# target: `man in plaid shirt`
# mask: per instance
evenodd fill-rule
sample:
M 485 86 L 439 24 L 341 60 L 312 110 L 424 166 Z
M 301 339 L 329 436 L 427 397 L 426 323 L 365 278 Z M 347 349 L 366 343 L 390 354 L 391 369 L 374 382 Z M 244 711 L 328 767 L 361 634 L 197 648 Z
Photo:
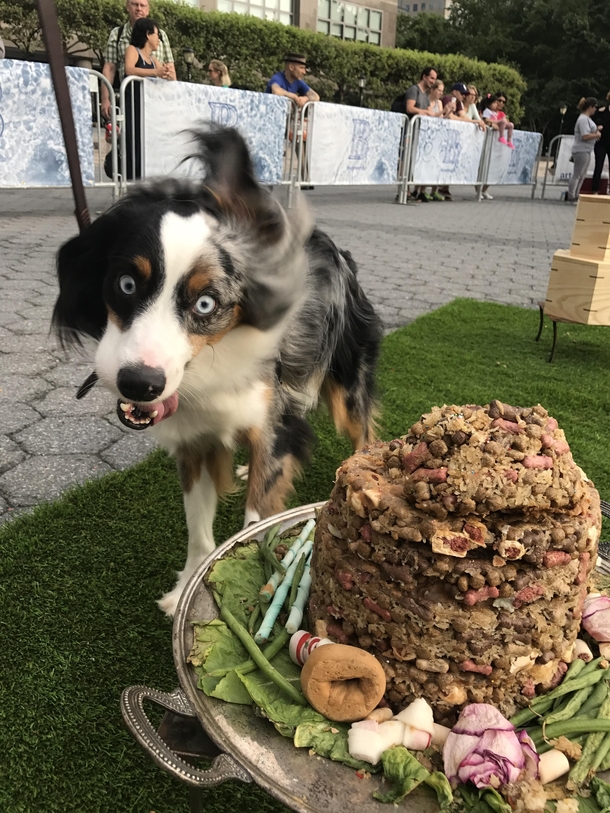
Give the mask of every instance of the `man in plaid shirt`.
M 133 27 L 137 19 L 149 17 L 149 0 L 127 0 L 126 7 L 129 17 L 129 22 L 112 30 L 109 37 L 104 56 L 105 61 L 102 72 L 112 86 L 118 68 L 120 82 L 125 78 L 125 53 L 131 39 Z M 167 34 L 159 28 L 159 49 L 153 54 L 158 63 L 164 63 L 167 67 L 169 78 L 176 79 L 174 60 Z M 102 83 L 102 95 L 101 110 L 104 118 L 110 119 L 110 106 L 111 102 L 106 86 Z

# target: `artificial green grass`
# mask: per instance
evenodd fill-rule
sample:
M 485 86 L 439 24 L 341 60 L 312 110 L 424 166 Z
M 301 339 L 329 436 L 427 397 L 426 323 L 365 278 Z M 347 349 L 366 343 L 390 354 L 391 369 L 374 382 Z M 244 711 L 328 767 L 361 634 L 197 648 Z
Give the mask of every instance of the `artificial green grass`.
M 171 624 L 158 610 L 154 600 L 173 585 L 174 573 L 184 564 L 186 529 L 174 463 L 159 451 L 135 468 L 76 489 L 57 502 L 40 508 L 0 530 L 0 812 L 5 813 L 102 813 L 180 813 L 187 810 L 187 789 L 156 767 L 124 729 L 118 705 L 122 688 L 139 682 L 169 692 L 177 683 L 171 648 Z M 520 405 L 543 404 L 564 428 L 575 457 L 605 496 L 610 495 L 610 472 L 607 463 L 607 439 L 610 435 L 610 333 L 602 329 L 561 325 L 555 363 L 546 363 L 551 339 L 548 323 L 540 343 L 533 342 L 539 319 L 534 311 L 459 299 L 385 338 L 380 368 L 382 408 L 381 435 L 385 440 L 401 434 L 435 403 L 486 403 L 493 398 Z M 326 499 L 338 464 L 350 453 L 346 442 L 337 438 L 325 414 L 316 414 L 312 420 L 319 438 L 313 461 L 298 486 L 293 505 Z M 211 813 L 245 809 L 253 813 L 281 813 L 285 808 L 255 787 L 232 783 L 206 791 L 205 810 Z M 218 542 L 238 530 L 242 515 L 239 497 L 220 507 L 215 531 Z

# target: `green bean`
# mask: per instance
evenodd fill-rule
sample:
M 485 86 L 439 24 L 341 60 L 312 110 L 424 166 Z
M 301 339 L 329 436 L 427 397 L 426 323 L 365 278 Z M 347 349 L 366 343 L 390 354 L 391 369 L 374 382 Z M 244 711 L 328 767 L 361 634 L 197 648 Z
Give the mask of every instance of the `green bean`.
M 568 786 L 580 787 L 588 777 L 597 750 L 604 739 L 604 732 L 597 730 L 590 733 L 583 749 L 581 757 L 572 768 L 569 774 Z M 606 721 L 610 726 L 610 698 L 607 697 L 601 707 L 596 721 L 590 723 Z
M 602 741 L 595 754 L 591 767 L 591 771 L 597 771 L 599 767 L 602 763 L 610 751 L 610 733 L 607 733 Z
M 544 701 L 554 700 L 571 692 L 576 691 L 599 682 L 603 678 L 609 675 L 608 669 L 600 669 L 585 675 L 583 673 L 575 679 L 568 682 L 563 682 L 556 688 L 541 698 L 541 702 Z M 531 704 L 533 709 L 537 711 L 540 704 L 537 701 Z
M 220 668 L 207 673 L 206 676 L 215 677 L 223 677 L 231 671 L 235 671 L 241 674 L 248 674 L 258 668 L 256 663 L 250 659 L 234 666 L 226 668 Z M 270 661 L 283 648 L 290 638 L 290 634 L 283 629 L 274 640 L 268 644 L 262 652 L 265 657 Z
M 589 719 L 581 717 L 575 717 L 570 720 L 554 723 L 545 728 L 545 735 L 547 739 L 552 739 L 561 736 L 565 736 L 570 740 L 572 735 L 587 734 L 595 732 L 606 732 L 610 731 L 610 720 L 597 718 L 593 719 Z
M 260 550 L 264 561 L 268 562 L 271 566 L 271 567 L 282 575 L 286 574 L 286 568 L 278 560 L 274 552 L 266 545 L 261 545 Z
M 579 658 L 575 658 L 570 665 L 563 679 L 564 682 L 573 679 L 579 675 L 582 671 L 586 665 L 584 661 Z
M 608 694 L 608 684 L 605 679 L 596 685 L 592 693 L 579 711 L 577 715 L 585 714 L 593 710 L 597 710 Z
M 572 718 L 581 707 L 589 696 L 593 691 L 593 687 L 589 686 L 577 691 L 570 697 L 565 699 L 568 700 L 561 707 L 554 711 L 545 718 L 545 724 L 549 725 L 555 722 L 563 721 Z
M 256 628 L 256 623 L 260 615 L 261 611 L 260 603 L 257 602 L 250 616 L 248 628 L 250 634 L 254 635 Z
M 299 705 L 307 706 L 307 702 L 303 694 L 290 683 L 273 667 L 248 633 L 244 626 L 236 619 L 227 607 L 221 605 L 220 612 L 220 616 L 239 639 L 251 656 L 256 665 L 260 668 L 264 675 L 270 679 L 296 703 Z
M 586 675 L 596 670 L 599 665 L 604 659 L 600 656 L 587 663 L 580 673 L 580 676 Z
M 541 718 L 546 712 L 550 710 L 553 704 L 553 700 L 548 700 L 544 697 L 542 697 L 538 700 L 535 711 L 531 704 L 512 717 L 511 716 L 510 721 L 515 727 L 520 728 L 526 723 L 532 720 Z
M 606 756 L 600 764 L 598 772 L 602 772 L 608 770 L 610 770 L 610 753 L 606 755 Z

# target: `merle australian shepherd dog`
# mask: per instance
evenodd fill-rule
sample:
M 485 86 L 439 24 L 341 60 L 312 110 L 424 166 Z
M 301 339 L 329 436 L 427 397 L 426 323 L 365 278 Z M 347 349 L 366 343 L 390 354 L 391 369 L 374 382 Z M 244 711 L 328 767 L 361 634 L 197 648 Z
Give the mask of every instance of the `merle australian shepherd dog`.
M 379 320 L 357 281 L 357 267 L 350 254 L 337 248 L 327 235 L 312 226 L 305 204 L 286 212 L 256 181 L 247 147 L 236 130 L 214 129 L 195 134 L 206 170 L 205 181 L 167 180 L 137 187 L 78 236 L 63 245 L 58 254 L 59 294 L 52 321 L 63 345 L 78 344 L 83 333 L 98 340 L 94 376 L 118 397 L 117 412 L 123 424 L 138 431 L 150 427 L 159 442 L 176 458 L 183 492 L 189 538 L 186 564 L 174 588 L 158 602 L 162 610 L 173 615 L 184 586 L 199 564 L 214 549 L 213 524 L 217 501 L 233 484 L 233 450 L 242 443 L 250 452 L 244 525 L 282 511 L 294 477 L 307 458 L 312 433 L 304 417 L 323 397 L 338 431 L 347 434 L 355 450 L 374 439 L 374 378 L 382 330 Z

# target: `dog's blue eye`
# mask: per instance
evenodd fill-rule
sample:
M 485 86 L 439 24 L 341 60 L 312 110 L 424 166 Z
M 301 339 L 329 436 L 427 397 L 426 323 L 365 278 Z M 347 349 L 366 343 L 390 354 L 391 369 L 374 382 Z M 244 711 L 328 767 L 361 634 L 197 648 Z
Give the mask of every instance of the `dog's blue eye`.
M 201 295 L 195 304 L 194 308 L 195 314 L 206 316 L 211 314 L 216 308 L 216 302 L 211 296 L 207 295 Z
M 129 275 L 122 275 L 119 280 L 119 287 L 122 292 L 127 295 L 133 295 L 136 291 L 136 283 L 133 277 Z

